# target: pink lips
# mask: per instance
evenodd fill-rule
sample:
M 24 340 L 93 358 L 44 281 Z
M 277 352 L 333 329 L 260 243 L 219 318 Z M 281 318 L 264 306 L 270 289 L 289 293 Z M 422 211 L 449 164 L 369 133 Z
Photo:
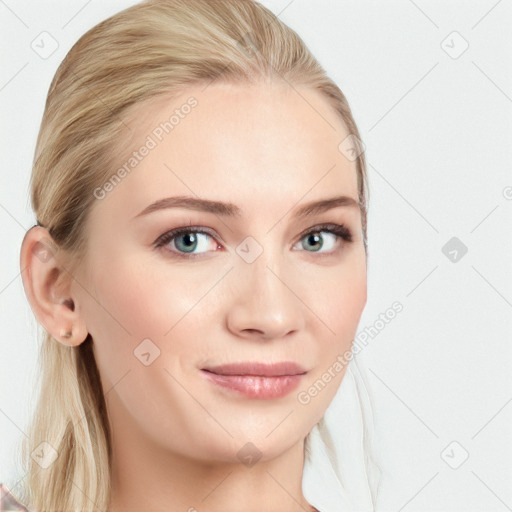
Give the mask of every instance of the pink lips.
M 307 372 L 299 365 L 292 362 L 283 362 L 271 364 L 254 362 L 236 363 L 201 369 L 203 373 L 210 382 L 239 393 L 249 398 L 262 399 L 271 399 L 285 396 L 298 386 L 302 377 Z

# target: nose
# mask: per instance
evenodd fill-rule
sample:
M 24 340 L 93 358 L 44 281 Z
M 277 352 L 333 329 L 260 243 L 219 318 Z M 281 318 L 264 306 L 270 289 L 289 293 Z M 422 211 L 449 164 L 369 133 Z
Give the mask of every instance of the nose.
M 276 263 L 276 258 L 272 258 L 264 251 L 255 261 L 250 264 L 240 260 L 231 278 L 235 281 L 234 292 L 231 296 L 231 300 L 227 306 L 227 328 L 238 337 L 250 339 L 270 339 L 281 338 L 296 331 L 300 332 L 304 327 L 307 315 L 306 307 L 299 297 L 300 284 L 297 279 L 297 274 L 292 278 L 292 272 L 282 272 L 282 265 Z

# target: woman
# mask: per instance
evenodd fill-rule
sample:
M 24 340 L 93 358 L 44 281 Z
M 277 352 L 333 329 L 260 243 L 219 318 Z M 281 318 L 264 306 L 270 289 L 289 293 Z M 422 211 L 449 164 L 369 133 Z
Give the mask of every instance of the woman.
M 360 424 L 341 461 L 336 452 L 336 425 L 344 414 L 362 414 L 350 349 L 366 299 L 366 169 L 359 134 L 346 100 L 297 35 L 265 8 L 252 0 L 157 0 L 139 3 L 100 23 L 81 38 L 64 59 L 51 84 L 36 149 L 30 194 L 37 222 L 24 237 L 20 261 L 25 292 L 45 335 L 41 349 L 41 395 L 24 448 L 27 475 L 20 498 L 30 510 L 123 511 L 141 510 L 296 511 L 373 510 L 376 484 L 369 451 L 358 451 L 354 438 L 367 444 L 367 424 Z M 354 483 L 342 476 L 344 466 Z

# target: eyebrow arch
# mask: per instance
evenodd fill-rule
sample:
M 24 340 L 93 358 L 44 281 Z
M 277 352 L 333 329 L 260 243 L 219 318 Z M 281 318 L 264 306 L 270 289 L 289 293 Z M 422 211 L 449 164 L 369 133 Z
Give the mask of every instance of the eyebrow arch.
M 242 217 L 242 210 L 233 203 L 216 201 L 187 196 L 178 196 L 161 199 L 149 205 L 134 217 L 134 219 L 160 210 L 172 208 L 182 208 L 205 212 L 223 216 L 238 217 Z M 294 212 L 293 217 L 302 218 L 321 213 L 336 207 L 359 207 L 359 202 L 349 196 L 342 195 L 320 200 L 310 202 L 303 205 Z

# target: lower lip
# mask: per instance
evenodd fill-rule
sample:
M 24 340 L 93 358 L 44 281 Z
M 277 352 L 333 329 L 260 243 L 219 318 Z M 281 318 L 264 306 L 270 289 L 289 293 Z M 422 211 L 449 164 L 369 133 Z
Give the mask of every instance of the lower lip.
M 245 396 L 249 398 L 258 399 L 274 399 L 282 397 L 288 394 L 296 388 L 299 384 L 301 379 L 304 374 L 270 377 L 243 375 L 220 375 L 204 370 L 201 371 L 207 378 L 211 382 Z

